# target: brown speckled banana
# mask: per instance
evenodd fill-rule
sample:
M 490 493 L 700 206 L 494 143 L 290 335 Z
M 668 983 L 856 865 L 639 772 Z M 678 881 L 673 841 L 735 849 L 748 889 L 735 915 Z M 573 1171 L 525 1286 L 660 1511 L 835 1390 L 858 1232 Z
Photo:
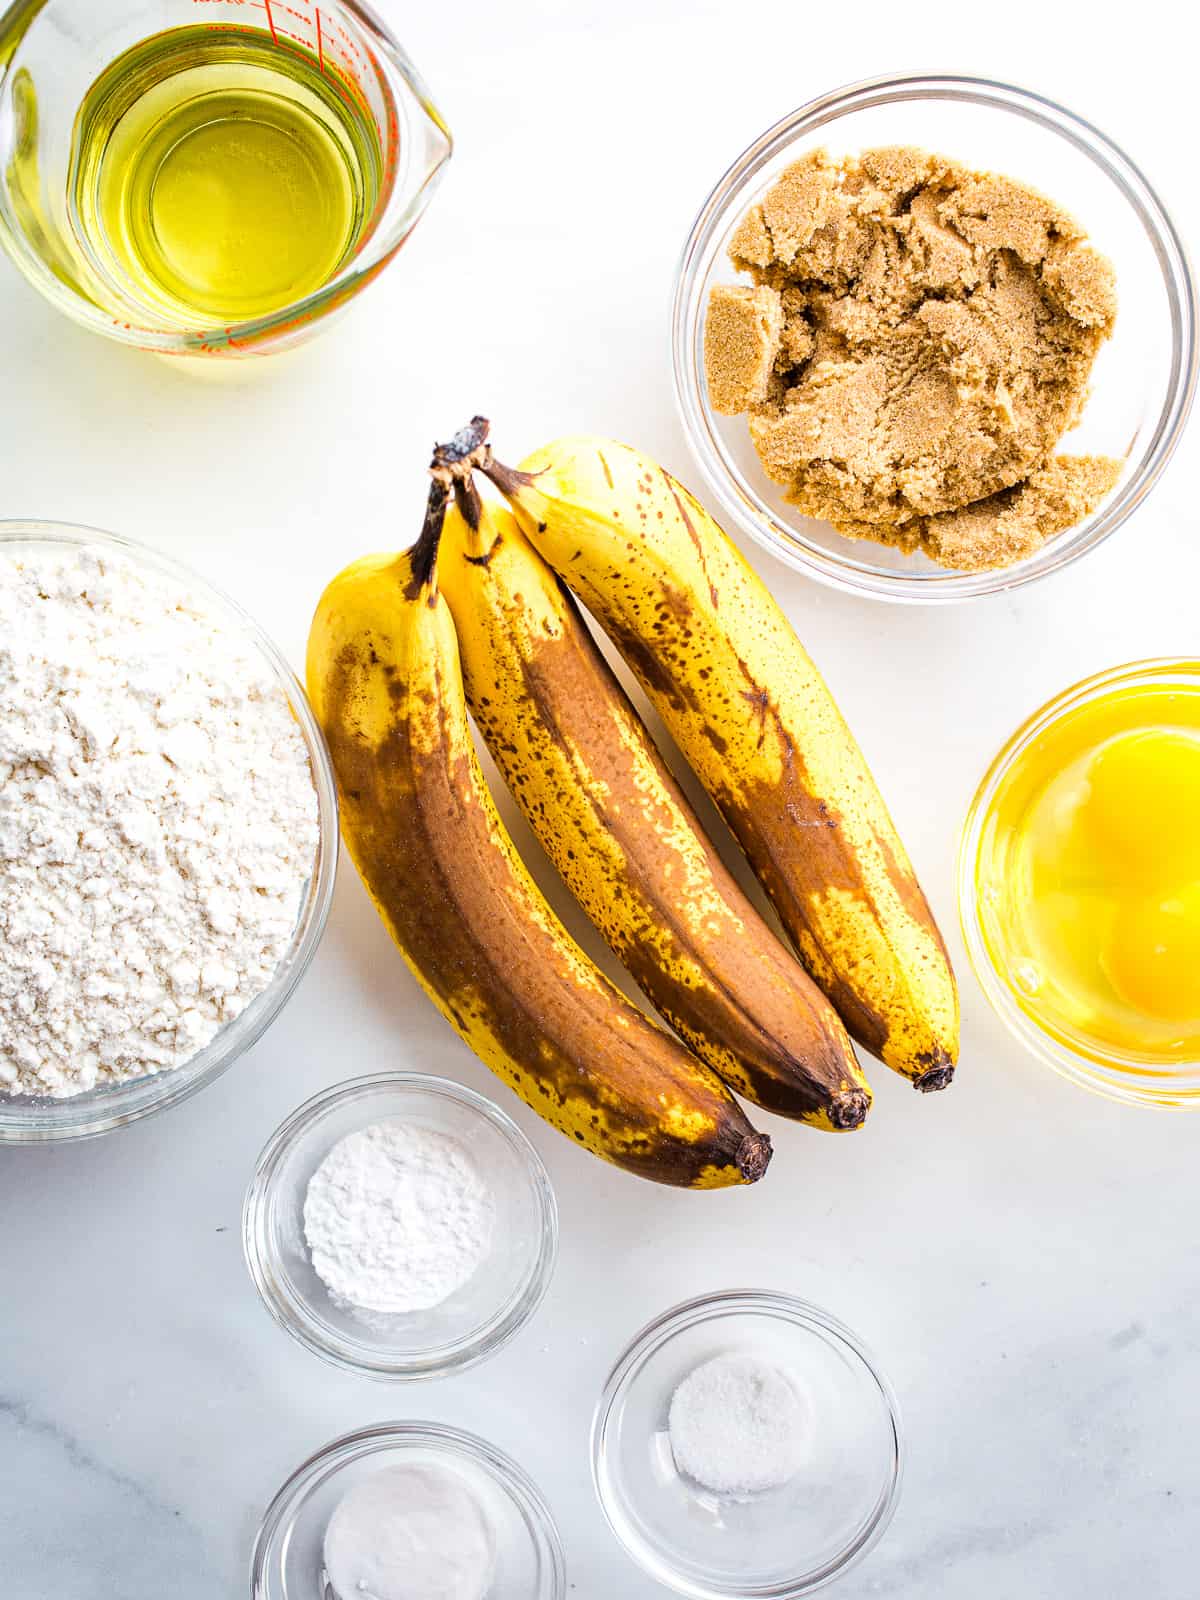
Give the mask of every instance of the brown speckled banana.
M 717 1076 L 625 1000 L 570 938 L 530 878 L 496 812 L 472 744 L 452 617 L 436 586 L 435 562 L 446 496 L 435 484 L 422 537 L 410 553 L 368 557 L 351 565 L 328 587 L 318 607 L 309 639 L 307 679 L 310 698 L 328 741 L 338 782 L 343 837 L 381 916 L 421 985 L 479 1057 L 550 1123 L 594 1153 L 640 1176 L 683 1187 L 718 1187 L 755 1180 L 768 1164 L 771 1142 L 754 1131 Z
M 769 1109 L 829 1130 L 858 1127 L 871 1097 L 839 1018 L 798 962 L 769 929 L 719 858 L 564 588 L 523 535 L 510 511 L 483 502 L 469 479 L 458 481 L 459 506 L 448 511 L 438 564 L 439 584 L 455 619 L 467 694 L 474 720 L 518 804 L 569 888 L 649 998 L 690 1047 L 736 1090 Z
M 831 695 L 787 620 L 745 560 L 703 508 L 662 468 L 632 449 L 600 438 L 567 438 L 537 451 L 515 472 L 490 461 L 485 469 L 510 502 L 530 540 L 600 622 L 630 664 L 684 754 L 734 830 L 805 963 L 856 1039 L 923 1090 L 942 1088 L 952 1077 L 958 1049 L 958 1003 L 947 952 L 873 778 Z

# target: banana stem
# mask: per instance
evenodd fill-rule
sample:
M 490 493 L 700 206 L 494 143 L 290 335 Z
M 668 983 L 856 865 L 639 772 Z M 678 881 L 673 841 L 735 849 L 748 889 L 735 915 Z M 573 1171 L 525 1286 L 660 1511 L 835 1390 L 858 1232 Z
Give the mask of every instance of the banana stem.
M 473 487 L 472 474 L 477 471 L 483 473 L 501 493 L 510 496 L 513 492 L 534 482 L 534 475 L 506 467 L 495 460 L 489 441 L 490 423 L 488 419 L 477 415 L 448 442 L 436 446 L 429 470 L 436 480 L 458 487 L 469 484 L 477 505 L 478 496 Z M 460 495 L 458 506 L 474 529 L 479 523 L 470 516 Z
M 493 457 L 490 444 L 483 459 L 477 462 L 478 469 L 483 472 L 496 489 L 509 498 L 520 489 L 534 484 L 536 475 L 504 466 Z
M 405 596 L 412 601 L 425 591 L 430 605 L 436 601 L 438 593 L 437 578 L 437 558 L 450 492 L 449 486 L 438 477 L 431 484 L 421 533 L 409 552 L 411 578 Z
M 490 458 L 490 447 L 487 443 L 490 426 L 489 419 L 477 415 L 448 442 L 436 445 L 429 470 L 435 478 L 448 484 L 466 480 L 475 468 L 482 467 Z
M 533 481 L 530 475 L 504 467 L 494 461 L 489 442 L 490 420 L 477 414 L 447 442 L 435 445 L 429 470 L 433 480 L 421 534 L 409 553 L 412 575 L 408 591 L 409 599 L 427 590 L 430 604 L 437 598 L 437 558 L 446 509 L 452 491 L 461 514 L 473 531 L 479 529 L 484 507 L 472 474 L 481 470 L 503 493 Z
M 470 529 L 478 533 L 483 517 L 483 504 L 474 477 L 475 470 L 486 470 L 491 460 L 490 446 L 487 442 L 490 425 L 489 419 L 477 415 L 448 442 L 436 445 L 429 470 L 435 483 L 443 486 L 447 493 L 452 489 L 458 509 Z
M 483 503 L 472 473 L 464 477 L 456 477 L 454 481 L 454 491 L 457 507 L 472 532 L 478 532 L 483 514 Z

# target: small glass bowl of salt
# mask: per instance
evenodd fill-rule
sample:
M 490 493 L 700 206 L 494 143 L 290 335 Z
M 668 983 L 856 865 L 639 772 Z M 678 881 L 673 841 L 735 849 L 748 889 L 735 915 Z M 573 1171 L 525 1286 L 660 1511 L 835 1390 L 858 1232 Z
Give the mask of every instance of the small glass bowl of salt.
M 794 1297 L 766 1291 L 729 1291 L 690 1301 L 665 1313 L 639 1333 L 618 1360 L 600 1397 L 591 1434 L 593 1477 L 604 1515 L 626 1552 L 656 1581 L 696 1600 L 759 1595 L 788 1600 L 822 1587 L 863 1556 L 880 1539 L 895 1509 L 901 1480 L 902 1446 L 897 1404 L 888 1383 L 858 1338 L 829 1314 Z
M 455 1600 L 564 1600 L 566 1585 L 564 1554 L 554 1519 L 538 1488 L 518 1464 L 492 1444 L 467 1432 L 430 1423 L 394 1422 L 363 1429 L 330 1442 L 296 1469 L 275 1495 L 260 1524 L 251 1559 L 251 1600 L 359 1600 L 364 1593 L 382 1597 L 427 1592 Z
M 391 1381 L 431 1378 L 470 1367 L 499 1351 L 532 1316 L 547 1290 L 557 1255 L 557 1208 L 548 1176 L 536 1151 L 511 1119 L 482 1095 L 449 1080 L 413 1073 L 385 1073 L 348 1081 L 307 1100 L 271 1137 L 259 1158 L 243 1209 L 243 1245 L 250 1273 L 271 1316 L 300 1344 L 335 1365 Z

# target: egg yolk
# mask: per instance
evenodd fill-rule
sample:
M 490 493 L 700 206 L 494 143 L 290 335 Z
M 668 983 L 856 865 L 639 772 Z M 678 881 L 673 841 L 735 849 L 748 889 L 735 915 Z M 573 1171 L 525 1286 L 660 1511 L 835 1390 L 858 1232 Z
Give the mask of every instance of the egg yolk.
M 1141 1072 L 1200 1062 L 1200 689 L 1172 682 L 1135 685 L 1077 707 L 1030 742 L 996 791 L 980 851 L 977 880 L 980 928 L 1016 1002 L 1036 1024 L 1075 1052 L 1105 1064 L 1134 1058 Z
M 1088 770 L 1089 793 L 1083 808 L 1083 822 L 1110 878 L 1149 888 L 1160 886 L 1170 888 L 1200 879 L 1200 739 L 1180 730 L 1153 729 L 1121 735 L 1100 748 Z
M 1108 939 L 1100 963 L 1120 1000 L 1137 1011 L 1169 1022 L 1200 1020 L 1200 740 L 1180 730 L 1158 729 L 1125 734 L 1102 746 L 1090 764 L 1080 822 L 1091 846 L 1095 869 L 1110 883 L 1118 904 Z
M 1200 1018 L 1200 881 L 1164 898 L 1129 902 L 1118 909 L 1113 930 L 1102 964 L 1116 992 L 1124 1002 L 1139 1011 L 1167 1021 L 1192 1022 Z

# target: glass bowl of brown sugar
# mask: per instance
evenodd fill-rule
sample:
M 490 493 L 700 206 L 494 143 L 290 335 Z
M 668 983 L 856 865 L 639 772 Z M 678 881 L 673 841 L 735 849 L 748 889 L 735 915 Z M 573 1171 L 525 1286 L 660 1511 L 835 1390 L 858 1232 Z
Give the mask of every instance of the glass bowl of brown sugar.
M 676 281 L 672 317 L 674 383 L 682 420 L 704 481 L 701 495 L 731 531 L 741 530 L 788 565 L 843 591 L 899 602 L 944 603 L 1007 590 L 1062 569 L 1110 537 L 1143 502 L 1166 466 L 1187 420 L 1197 379 L 1196 291 L 1181 238 L 1160 199 L 1138 167 L 1100 130 L 1047 98 L 1006 84 L 966 76 L 885 77 L 834 91 L 777 122 L 736 159 L 701 207 L 686 243 Z M 1078 502 L 1086 508 L 1078 520 L 1056 529 L 1050 521 L 1002 549 L 984 552 L 975 568 L 933 559 L 937 539 L 911 547 L 851 536 L 793 504 L 794 487 L 767 473 L 744 414 L 717 413 L 704 360 L 708 311 L 713 289 L 752 284 L 730 259 L 729 248 L 742 223 L 793 164 L 823 148 L 834 162 L 880 149 L 934 151 L 975 174 L 1002 174 L 1051 198 L 1114 268 L 1118 311 L 1110 335 L 1102 342 L 1061 446 L 1064 455 L 1106 463 L 1103 489 Z M 780 410 L 794 403 L 788 377 L 774 379 Z M 816 426 L 824 423 L 817 397 Z

